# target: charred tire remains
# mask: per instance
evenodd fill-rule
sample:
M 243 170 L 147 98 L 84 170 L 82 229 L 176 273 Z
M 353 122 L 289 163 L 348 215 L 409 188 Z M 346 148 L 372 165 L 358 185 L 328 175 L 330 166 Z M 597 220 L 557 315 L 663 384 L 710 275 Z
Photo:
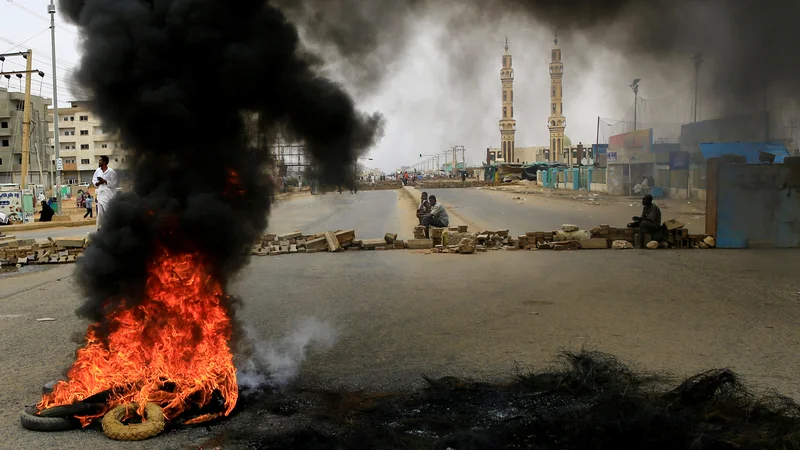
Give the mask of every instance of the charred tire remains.
M 80 428 L 80 422 L 71 417 L 46 417 L 38 415 L 36 406 L 29 406 L 25 408 L 20 416 L 21 425 L 28 430 L 39 431 L 65 431 Z
M 144 422 L 129 425 L 122 422 L 126 417 L 134 416 L 139 405 L 136 403 L 132 403 L 125 405 L 120 405 L 110 410 L 102 419 L 102 427 L 106 436 L 114 440 L 133 441 L 144 440 L 155 436 L 161 433 L 164 429 L 165 425 L 165 421 L 161 407 L 154 403 L 150 402 L 145 405 Z

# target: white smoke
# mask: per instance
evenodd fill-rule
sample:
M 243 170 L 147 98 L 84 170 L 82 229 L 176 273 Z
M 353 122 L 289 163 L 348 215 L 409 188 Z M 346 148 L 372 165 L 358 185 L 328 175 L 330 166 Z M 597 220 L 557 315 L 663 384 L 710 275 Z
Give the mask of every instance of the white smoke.
M 281 388 L 287 386 L 297 375 L 310 350 L 328 350 L 336 343 L 338 335 L 335 329 L 330 325 L 312 317 L 308 317 L 297 321 L 292 327 L 288 335 L 276 342 L 264 342 L 257 339 L 255 334 L 251 327 L 245 327 L 246 336 L 253 348 L 252 357 L 237 365 L 237 381 L 240 388 L 244 393 L 266 387 L 273 388 Z

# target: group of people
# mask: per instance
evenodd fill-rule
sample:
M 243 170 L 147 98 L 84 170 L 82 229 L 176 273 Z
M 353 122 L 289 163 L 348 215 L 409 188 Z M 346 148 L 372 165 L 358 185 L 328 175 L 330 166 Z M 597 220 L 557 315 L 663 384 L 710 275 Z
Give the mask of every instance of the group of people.
M 114 169 L 108 167 L 109 159 L 107 156 L 102 156 L 99 162 L 99 166 L 94 173 L 92 182 L 96 189 L 95 199 L 87 190 L 82 202 L 86 210 L 84 218 L 93 217 L 95 204 L 97 209 L 97 228 L 99 229 L 109 203 L 116 193 L 116 189 L 118 184 L 118 178 Z M 41 206 L 39 221 L 44 222 L 52 221 L 55 211 L 45 199 L 43 194 L 40 194 L 39 199 Z
M 416 212 L 420 225 L 425 226 L 425 235 L 427 239 L 431 236 L 429 230 L 431 226 L 436 227 L 449 227 L 449 218 L 445 208 L 441 203 L 437 202 L 435 195 L 428 195 L 427 192 L 422 192 L 421 197 L 421 201 Z

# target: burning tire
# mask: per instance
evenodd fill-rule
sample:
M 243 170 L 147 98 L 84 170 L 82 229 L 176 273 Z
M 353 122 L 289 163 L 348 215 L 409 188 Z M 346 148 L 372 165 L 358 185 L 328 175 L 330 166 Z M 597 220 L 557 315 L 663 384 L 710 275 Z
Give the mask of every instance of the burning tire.
M 28 406 L 23 411 L 20 417 L 21 425 L 28 430 L 39 431 L 65 431 L 80 428 L 80 424 L 76 419 L 69 417 L 43 417 L 36 414 L 38 409 L 34 406 Z
M 38 412 L 38 416 L 50 418 L 63 418 L 81 416 L 93 416 L 102 414 L 106 408 L 106 405 L 101 403 L 88 403 L 79 402 L 71 404 L 52 407 L 44 409 Z
M 133 441 L 144 440 L 159 434 L 164 430 L 165 425 L 165 421 L 161 407 L 154 403 L 150 402 L 146 404 L 144 414 L 145 422 L 127 425 L 122 422 L 126 416 L 135 414 L 138 407 L 138 403 L 132 403 L 125 405 L 119 405 L 108 412 L 102 419 L 102 427 L 106 436 L 114 440 Z

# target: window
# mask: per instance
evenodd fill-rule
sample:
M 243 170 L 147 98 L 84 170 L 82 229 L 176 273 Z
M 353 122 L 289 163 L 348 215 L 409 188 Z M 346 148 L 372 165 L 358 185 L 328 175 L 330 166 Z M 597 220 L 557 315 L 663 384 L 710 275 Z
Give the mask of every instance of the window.
M 555 114 L 557 110 L 556 105 L 554 102 L 552 105 L 552 110 L 553 114 Z
M 504 89 L 503 94 L 503 102 L 506 102 L 507 100 L 507 93 Z
M 79 119 L 81 121 L 88 121 L 88 116 L 80 116 Z
M 2 121 L 4 122 L 0 122 L 0 128 L 7 129 L 8 127 L 8 122 L 6 121 Z
M 0 166 L 2 166 L 3 162 L 2 158 L 0 158 Z
M 551 55 L 552 61 L 556 61 L 556 52 L 554 49 L 551 53 Z
M 22 157 L 23 156 L 19 155 L 16 157 L 17 163 L 18 164 L 22 164 Z
M 118 158 L 114 158 L 114 162 L 119 162 Z
M 70 121 L 74 121 L 74 116 L 72 116 L 70 117 L 69 118 Z
M 63 121 L 69 121 L 69 117 L 65 116 L 63 117 Z
M 87 144 L 81 144 L 81 150 L 87 150 L 89 149 L 89 145 Z
M 88 130 L 80 130 L 80 135 L 85 136 L 83 135 L 87 135 L 89 134 Z
M 67 184 L 70 185 L 74 185 L 78 184 L 78 180 L 75 178 L 68 178 L 67 180 Z
M 89 164 L 90 162 L 90 160 L 88 159 L 81 159 L 81 164 Z
M 503 118 L 507 118 L 507 108 L 505 107 L 503 107 Z
M 5 140 L 0 141 L 0 146 L 4 147 L 8 147 L 9 145 L 9 140 L 7 139 L 3 139 Z
M 107 144 L 101 144 L 101 148 L 106 149 L 108 147 Z
M 24 102 L 20 101 L 16 101 L 18 102 L 15 102 L 17 112 L 18 111 L 24 111 Z
M 512 118 L 514 117 L 513 112 L 513 105 L 510 109 L 510 117 Z
M 555 98 L 556 96 L 556 89 L 554 86 L 552 89 L 552 97 Z

